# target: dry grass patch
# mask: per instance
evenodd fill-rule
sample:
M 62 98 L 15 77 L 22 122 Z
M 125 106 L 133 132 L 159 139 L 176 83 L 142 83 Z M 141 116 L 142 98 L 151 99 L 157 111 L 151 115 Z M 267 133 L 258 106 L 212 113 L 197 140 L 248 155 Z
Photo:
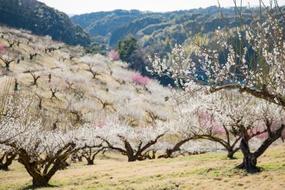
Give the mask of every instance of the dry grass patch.
M 124 190 L 129 189 L 138 190 L 155 189 L 153 190 L 198 189 L 264 189 L 280 190 L 285 189 L 285 145 L 281 145 L 270 148 L 266 154 L 260 159 L 258 165 L 263 168 L 263 172 L 253 175 L 246 174 L 242 171 L 234 169 L 234 166 L 241 162 L 241 155 L 238 155 L 238 160 L 227 160 L 224 153 L 212 153 L 183 157 L 172 159 L 163 159 L 129 163 L 126 161 L 125 157 L 115 154 L 108 154 L 107 157 L 101 157 L 94 166 L 87 166 L 82 163 L 72 165 L 67 169 L 57 173 L 51 182 L 52 187 L 42 189 L 58 189 L 62 190 L 73 189 L 95 189 L 106 190 L 119 189 Z M 14 163 L 9 172 L 0 172 L 0 190 L 9 189 L 13 190 L 18 189 L 28 189 L 31 183 L 31 179 L 25 171 L 23 167 L 17 163 Z

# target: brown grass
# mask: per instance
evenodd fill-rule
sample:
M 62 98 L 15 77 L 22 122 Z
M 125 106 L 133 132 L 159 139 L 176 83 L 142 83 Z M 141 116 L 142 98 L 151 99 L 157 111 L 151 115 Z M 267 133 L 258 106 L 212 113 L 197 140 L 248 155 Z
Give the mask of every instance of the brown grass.
M 224 153 L 210 153 L 199 155 L 175 158 L 176 159 L 163 159 L 129 163 L 122 156 L 115 154 L 108 154 L 108 157 L 102 157 L 96 161 L 96 165 L 92 166 L 87 166 L 82 163 L 71 165 L 68 169 L 58 172 L 51 181 L 52 187 L 42 189 L 59 189 L 63 190 L 72 189 L 76 190 L 80 189 L 88 189 L 113 190 L 111 189 L 132 190 L 147 190 L 202 189 L 236 189 L 281 190 L 285 189 L 285 145 L 279 145 L 269 149 L 266 154 L 261 157 L 258 164 L 264 169 L 261 173 L 252 175 L 247 174 L 242 171 L 234 169 L 234 166 L 241 162 L 241 155 L 238 155 L 238 160 L 227 160 Z M 22 166 L 15 162 L 9 172 L 0 172 L 0 189 L 6 190 L 7 189 L 29 189 L 31 183 L 31 179 Z

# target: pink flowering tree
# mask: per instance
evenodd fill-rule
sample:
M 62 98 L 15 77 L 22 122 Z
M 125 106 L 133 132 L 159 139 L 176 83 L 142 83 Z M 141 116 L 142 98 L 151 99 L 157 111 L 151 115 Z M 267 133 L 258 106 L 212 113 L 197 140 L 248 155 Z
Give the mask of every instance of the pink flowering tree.
M 137 73 L 133 75 L 132 78 L 133 83 L 137 84 L 135 85 L 145 86 L 149 84 L 150 80 L 148 77 L 145 77 L 138 73 Z
M 116 61 L 120 60 L 120 56 L 118 51 L 114 50 L 110 50 L 112 51 L 108 52 L 108 57 L 111 59 L 109 60 Z
M 0 44 L 0 54 L 3 54 L 5 52 L 6 48 L 6 46 L 2 44 Z

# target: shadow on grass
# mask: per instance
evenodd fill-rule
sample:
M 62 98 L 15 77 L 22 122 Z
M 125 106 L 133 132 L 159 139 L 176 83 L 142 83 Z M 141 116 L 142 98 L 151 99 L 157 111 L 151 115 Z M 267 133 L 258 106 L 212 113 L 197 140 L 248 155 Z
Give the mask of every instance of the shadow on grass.
M 60 186 L 57 185 L 50 185 L 43 187 L 38 187 L 36 188 L 31 185 L 26 185 L 28 186 L 23 187 L 17 190 L 31 190 L 35 189 L 48 188 L 55 188 Z

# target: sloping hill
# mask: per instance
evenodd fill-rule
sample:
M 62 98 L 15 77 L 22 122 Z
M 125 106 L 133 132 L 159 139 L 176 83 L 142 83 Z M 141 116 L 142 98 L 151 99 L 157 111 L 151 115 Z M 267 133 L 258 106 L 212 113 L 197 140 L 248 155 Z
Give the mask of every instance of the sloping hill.
M 78 44 L 83 45 L 87 45 L 90 43 L 90 39 L 87 33 L 84 32 L 79 26 L 75 26 L 71 21 L 67 15 L 54 9 L 47 6 L 43 3 L 39 2 L 35 0 L 0 0 L 0 23 L 11 27 L 27 29 L 38 35 L 47 35 L 51 36 L 55 40 L 62 41 L 69 44 L 74 45 Z
M 92 122 L 99 118 L 104 118 L 104 115 L 113 113 L 118 115 L 132 125 L 136 126 L 154 122 L 154 117 L 164 121 L 167 118 L 170 110 L 167 106 L 168 105 L 167 98 L 171 93 L 169 89 L 161 86 L 158 83 L 126 69 L 127 65 L 119 61 L 114 62 L 107 58 L 100 55 L 85 54 L 83 47 L 74 47 L 66 45 L 62 43 L 52 41 L 49 37 L 43 37 L 35 36 L 23 31 L 1 27 L 0 30 L 0 44 L 5 47 L 0 56 L 2 61 L 0 59 L 0 84 L 3 85 L 5 81 L 9 80 L 10 92 L 22 95 L 32 96 L 34 104 L 33 108 L 37 114 L 44 115 L 47 121 L 45 125 L 51 127 L 81 126 L 85 123 Z M 10 62 L 9 66 L 4 64 Z
M 135 10 L 130 11 L 120 10 L 114 10 L 116 11 L 108 12 L 101 12 L 93 13 L 78 15 L 72 17 L 72 21 L 81 26 L 89 33 L 94 36 L 98 35 L 105 36 L 109 34 L 111 32 L 121 27 L 137 18 L 138 18 L 144 15 L 142 12 Z

